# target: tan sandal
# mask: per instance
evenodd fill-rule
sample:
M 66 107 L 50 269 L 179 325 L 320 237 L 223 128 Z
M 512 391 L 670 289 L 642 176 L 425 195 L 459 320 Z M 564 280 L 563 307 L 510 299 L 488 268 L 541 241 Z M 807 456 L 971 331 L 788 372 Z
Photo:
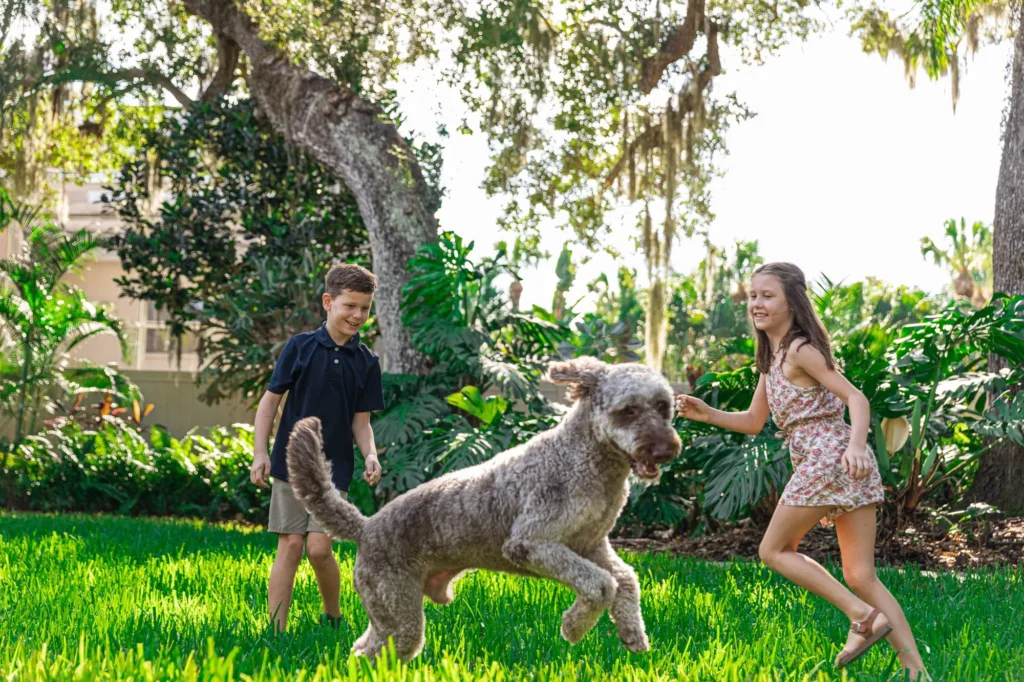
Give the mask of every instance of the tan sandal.
M 856 649 L 841 652 L 837 657 L 835 664 L 837 668 L 842 668 L 848 665 L 861 656 L 869 649 L 892 631 L 891 625 L 887 623 L 876 631 L 872 631 L 872 625 L 881 611 L 873 608 L 869 615 L 864 621 L 851 623 L 850 631 L 867 637 Z

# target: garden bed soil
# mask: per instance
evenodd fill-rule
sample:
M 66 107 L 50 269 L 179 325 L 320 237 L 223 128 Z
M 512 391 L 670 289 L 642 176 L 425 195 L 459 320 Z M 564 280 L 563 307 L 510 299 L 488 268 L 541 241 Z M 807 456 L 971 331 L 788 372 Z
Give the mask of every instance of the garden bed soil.
M 913 524 L 878 545 L 875 559 L 880 563 L 895 565 L 913 564 L 925 569 L 943 569 L 958 570 L 1000 565 L 1024 566 L 1024 517 L 991 520 L 987 534 L 965 535 L 950 535 L 940 528 L 926 522 Z M 668 532 L 652 538 L 616 538 L 611 543 L 618 549 L 637 552 L 664 552 L 711 561 L 722 562 L 737 559 L 757 559 L 759 544 L 765 529 L 749 522 L 724 527 L 719 531 L 695 538 L 672 536 Z M 820 562 L 841 560 L 834 528 L 816 527 L 809 532 L 800 545 L 800 551 Z

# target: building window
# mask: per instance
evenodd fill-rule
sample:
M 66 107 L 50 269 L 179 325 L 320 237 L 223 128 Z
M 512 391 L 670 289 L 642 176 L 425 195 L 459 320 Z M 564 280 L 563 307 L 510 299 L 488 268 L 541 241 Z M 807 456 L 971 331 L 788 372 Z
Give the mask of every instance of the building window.
M 170 351 L 172 342 L 170 330 L 165 324 L 166 318 L 164 311 L 157 309 L 154 301 L 147 301 L 147 321 L 145 325 L 146 336 L 145 347 L 147 353 L 166 353 Z M 194 333 L 186 332 L 182 338 L 182 354 L 197 353 L 198 339 Z

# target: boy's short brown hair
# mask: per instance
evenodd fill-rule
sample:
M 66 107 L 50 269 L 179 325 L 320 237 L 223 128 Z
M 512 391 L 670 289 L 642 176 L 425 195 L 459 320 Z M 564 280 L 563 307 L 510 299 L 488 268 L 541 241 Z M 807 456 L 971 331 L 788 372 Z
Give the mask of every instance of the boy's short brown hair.
M 332 296 L 339 296 L 343 290 L 347 290 L 358 293 L 374 294 L 377 287 L 377 277 L 367 269 L 355 264 L 340 264 L 332 267 L 325 277 L 325 292 Z

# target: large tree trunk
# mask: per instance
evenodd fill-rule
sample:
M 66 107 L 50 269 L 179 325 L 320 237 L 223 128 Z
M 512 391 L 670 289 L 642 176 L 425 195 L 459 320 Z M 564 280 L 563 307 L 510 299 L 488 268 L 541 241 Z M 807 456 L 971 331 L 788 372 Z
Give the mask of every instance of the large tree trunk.
M 994 291 L 1012 294 L 1024 294 L 1024 3 L 1020 3 L 1016 34 L 1009 109 L 1004 134 L 1004 144 L 996 194 L 993 241 L 993 261 Z M 1007 442 L 992 449 L 982 460 L 971 491 L 971 498 L 992 504 L 1009 514 L 1024 514 L 1024 448 Z M 993 372 L 1007 365 L 1004 360 L 993 356 L 990 360 L 990 368 Z
M 427 360 L 413 348 L 408 331 L 401 323 L 399 307 L 402 286 L 409 280 L 404 266 L 422 244 L 437 240 L 437 225 L 432 210 L 432 196 L 413 152 L 378 107 L 328 79 L 292 64 L 286 55 L 259 38 L 253 22 L 229 0 L 184 0 L 185 8 L 209 22 L 220 40 L 231 40 L 243 50 L 252 66 L 248 85 L 260 108 L 281 135 L 313 156 L 347 187 L 355 198 L 369 234 L 375 273 L 378 277 L 377 314 L 384 343 L 383 358 L 388 372 L 413 374 L 424 373 Z

